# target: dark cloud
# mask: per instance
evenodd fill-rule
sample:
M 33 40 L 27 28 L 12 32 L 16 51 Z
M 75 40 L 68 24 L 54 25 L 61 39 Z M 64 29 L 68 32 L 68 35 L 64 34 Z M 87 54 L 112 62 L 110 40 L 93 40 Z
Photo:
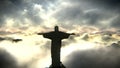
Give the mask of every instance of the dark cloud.
M 78 3 L 76 4 L 83 2 L 81 3 L 85 3 L 86 1 L 86 3 L 91 5 L 92 6 L 96 7 L 100 8 L 98 7 L 109 9 L 117 9 L 115 10 L 119 9 L 120 3 L 120 1 L 118 0 L 68 0 L 72 3 Z
M 103 7 L 103 6 L 108 7 L 112 9 L 119 8 L 120 4 L 120 1 L 118 0 L 84 0 L 87 1 L 92 2 L 94 4 L 99 5 Z
M 120 16 L 117 17 L 117 18 L 112 21 L 110 26 L 113 27 L 120 28 L 119 26 L 120 24 Z
M 114 48 L 112 49 L 107 48 L 109 49 L 105 49 L 93 50 L 79 51 L 74 52 L 70 55 L 67 57 L 69 57 L 67 61 L 66 62 L 66 67 L 71 68 L 119 68 L 120 66 L 120 57 L 119 59 L 120 56 L 119 51 L 120 53 L 119 49 Z
M 11 55 L 6 51 L 2 49 L 0 49 L 0 68 L 18 68 L 17 63 L 13 56 Z
M 8 0 L 1 0 L 0 3 L 0 8 L 1 12 L 0 10 L 0 15 L 5 15 L 3 14 L 7 15 L 11 15 L 10 14 L 15 12 L 16 9 L 16 12 L 19 8 L 16 7 L 13 3 Z
M 83 19 L 87 20 L 86 24 L 91 25 L 99 25 L 99 21 L 103 20 L 105 17 L 106 16 L 102 13 L 98 12 L 89 12 L 84 15 L 85 18 Z
M 43 21 L 41 17 L 39 17 L 38 12 L 32 10 L 33 8 L 29 9 L 28 10 L 28 11 L 25 15 L 26 19 L 27 18 L 36 25 L 40 25 L 38 24 L 41 23 Z M 36 13 L 35 14 L 35 12 L 36 12 Z
M 102 11 L 98 9 L 94 10 L 96 9 L 91 5 L 90 4 L 86 2 L 83 4 L 81 0 L 77 1 L 77 5 L 75 1 L 71 2 L 73 1 L 68 1 L 66 2 L 71 4 L 69 5 L 65 5 L 64 7 L 62 6 L 59 11 L 57 11 L 54 15 L 54 16 L 58 21 L 63 22 L 64 25 L 66 21 L 68 24 L 69 22 L 69 25 L 77 24 L 81 25 L 85 24 L 86 25 L 93 25 L 91 26 L 95 25 L 93 26 L 100 25 L 98 22 L 101 20 L 102 20 L 107 17 L 107 16 L 108 15 L 103 12 L 99 12 Z M 86 7 L 91 7 L 92 6 L 92 8 L 88 8 Z M 89 11 L 90 9 L 90 13 Z M 86 12 L 87 11 L 89 12 Z
M 5 25 L 6 23 L 6 19 L 13 19 L 15 23 L 14 26 L 15 27 L 17 27 L 21 25 L 21 24 L 25 24 L 36 25 L 34 26 L 39 25 L 45 21 L 39 13 L 44 14 L 48 14 L 46 13 L 50 10 L 55 10 L 55 15 L 54 13 L 52 17 L 53 17 L 59 21 L 57 22 L 64 22 L 61 24 L 68 25 L 64 23 L 69 23 L 68 27 L 74 24 L 84 25 L 88 25 L 97 26 L 103 28 L 101 27 L 106 27 L 101 21 L 107 20 L 112 17 L 118 14 L 119 14 L 120 1 L 118 0 L 73 0 L 59 1 L 59 3 L 55 0 L 23 0 L 1 0 L 0 3 L 0 21 L 0 27 Z M 107 25 L 110 25 L 112 27 L 119 28 L 119 19 L 118 19 L 114 21 L 116 23 L 111 22 L 111 23 Z M 42 10 L 35 10 L 34 5 L 40 5 L 42 9 L 43 9 L 45 13 L 42 13 Z M 67 5 L 63 5 L 64 2 L 68 4 Z M 28 20 L 31 22 L 26 22 L 26 20 Z M 49 7 L 53 6 L 52 7 L 52 8 Z M 117 10 L 117 14 L 116 12 Z
M 58 11 L 57 13 L 55 14 L 55 18 L 57 18 L 58 19 L 58 21 L 62 21 L 62 22 L 71 22 L 72 23 L 74 21 L 81 19 L 82 17 L 81 16 L 83 16 L 83 11 L 80 9 L 80 7 L 76 6 L 73 5 L 73 6 L 66 6 L 62 8 L 61 10 Z M 74 23 L 77 23 L 77 22 L 74 22 Z M 72 22 L 71 21 L 72 21 Z
M 50 4 L 54 2 L 56 1 L 54 0 L 48 0 L 50 1 L 44 0 L 45 1 L 41 0 L 28 0 L 30 1 L 22 0 L 0 0 L 0 16 L 1 14 L 0 19 L 0 26 L 5 26 L 6 22 L 5 23 L 6 19 L 13 19 L 15 23 L 14 25 L 17 27 L 21 24 L 26 24 L 26 18 L 32 22 L 33 23 L 28 23 L 27 21 L 27 24 L 30 24 L 37 25 L 43 21 L 41 17 L 37 15 L 40 13 L 38 12 L 42 12 L 40 11 L 38 11 L 34 10 L 34 5 L 36 4 L 41 5 L 44 10 L 48 10 L 49 3 Z M 27 11 L 24 15 L 23 13 L 26 9 Z
M 17 12 L 17 8 L 14 6 L 13 5 L 10 1 L 6 0 L 1 0 L 0 3 L 0 16 L 1 14 L 0 19 L 0 26 L 2 26 L 5 22 L 4 21 L 6 16 L 8 16 L 15 11 L 13 10 L 14 8 Z
M 14 21 L 19 20 L 20 20 L 22 24 L 23 20 L 22 22 L 23 18 L 25 18 L 26 17 L 22 16 L 21 12 L 22 12 L 24 8 L 25 7 L 21 6 L 25 4 L 22 4 L 22 0 L 21 1 L 17 0 L 1 0 L 0 3 L 0 8 L 1 12 L 0 10 L 1 19 L 0 24 L 1 26 L 5 26 L 6 24 L 6 20 L 9 19 L 13 19 Z M 15 22 L 15 24 L 18 24 L 18 22 Z
M 117 15 L 119 15 L 119 5 L 120 1 L 116 0 L 68 0 L 64 2 L 68 3 L 68 5 L 61 6 L 61 7 L 57 9 L 61 9 L 55 13 L 54 16 L 58 21 L 63 22 L 64 22 L 63 24 L 67 23 L 65 22 L 69 23 L 69 25 L 77 24 L 78 25 L 82 25 L 95 26 L 101 28 L 107 28 L 106 26 L 114 27 L 113 26 L 116 27 L 114 28 L 118 27 L 116 23 L 113 23 L 110 21 L 109 20 L 113 17 Z M 103 23 L 104 21 L 108 21 L 110 22 L 108 24 L 104 25 Z M 110 26 L 111 24 L 112 26 Z M 119 22 L 119 19 L 118 20 Z
M 1 38 L 0 36 L 0 41 L 2 41 L 6 39 L 2 37 Z
M 10 53 L 5 50 L 0 48 L 0 68 L 31 68 L 31 65 L 37 61 L 39 59 L 33 59 L 29 62 L 25 63 L 22 63 L 22 65 L 19 65 L 16 59 L 15 60 L 15 56 L 14 58 Z
M 24 40 L 21 39 L 18 39 L 10 37 L 0 37 L 0 41 L 5 41 L 3 40 L 14 42 L 12 43 L 16 43 Z

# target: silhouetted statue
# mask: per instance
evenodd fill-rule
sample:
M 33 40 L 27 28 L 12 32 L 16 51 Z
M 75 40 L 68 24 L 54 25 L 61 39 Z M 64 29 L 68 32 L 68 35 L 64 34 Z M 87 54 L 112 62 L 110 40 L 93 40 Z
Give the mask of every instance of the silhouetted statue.
M 59 30 L 58 26 L 55 26 L 54 31 L 53 31 L 46 33 L 38 33 L 38 35 L 43 35 L 44 38 L 47 38 L 52 40 L 51 45 L 51 51 L 52 65 L 51 64 L 50 68 L 64 68 L 66 67 L 60 62 L 60 56 L 61 42 L 62 39 L 67 39 L 70 35 L 74 35 L 74 33 L 68 34 L 70 33 L 66 33 L 59 31 Z

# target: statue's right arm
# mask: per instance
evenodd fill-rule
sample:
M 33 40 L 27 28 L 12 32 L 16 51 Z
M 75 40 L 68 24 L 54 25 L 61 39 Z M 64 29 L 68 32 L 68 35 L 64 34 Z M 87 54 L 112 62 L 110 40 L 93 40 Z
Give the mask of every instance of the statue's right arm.
M 42 35 L 46 33 L 44 33 L 37 33 L 37 35 Z
M 77 35 L 75 33 L 71 33 L 70 35 Z
M 51 32 L 46 32 L 48 33 L 37 33 L 37 35 L 41 35 L 45 38 L 49 38 L 50 40 L 51 36 Z
M 41 35 L 46 38 L 47 37 L 47 33 L 37 33 L 37 35 Z

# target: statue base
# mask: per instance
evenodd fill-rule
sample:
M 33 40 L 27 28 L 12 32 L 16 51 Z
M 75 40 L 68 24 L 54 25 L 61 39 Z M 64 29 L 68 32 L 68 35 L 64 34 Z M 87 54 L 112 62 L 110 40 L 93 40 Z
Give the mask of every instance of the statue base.
M 60 66 L 53 66 L 51 64 L 49 68 L 67 68 L 61 63 L 60 62 Z

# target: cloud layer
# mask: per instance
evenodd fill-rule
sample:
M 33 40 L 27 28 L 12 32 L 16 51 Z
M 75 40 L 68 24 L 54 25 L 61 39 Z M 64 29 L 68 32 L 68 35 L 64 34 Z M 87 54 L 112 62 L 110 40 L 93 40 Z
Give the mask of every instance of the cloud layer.
M 102 1 L 96 0 L 61 0 L 56 1 L 54 0 L 43 0 L 45 1 L 39 0 L 31 0 L 27 1 L 23 0 L 1 0 L 0 9 L 3 11 L 0 11 L 1 18 L 0 22 L 1 26 L 16 27 L 17 29 L 18 25 L 20 27 L 28 27 L 41 25 L 48 26 L 47 23 L 51 23 L 53 26 L 56 24 L 61 25 L 67 25 L 69 23 L 70 26 L 75 25 L 81 25 L 96 26 L 102 28 L 120 28 L 116 25 L 119 25 L 119 4 L 120 2 L 117 0 L 106 0 Z M 54 21 L 54 24 L 52 24 L 53 23 Z M 12 23 L 11 25 L 9 24 Z M 48 20 L 50 21 L 47 21 Z
M 69 56 L 67 63 L 66 61 L 66 66 L 69 68 L 119 68 L 120 66 L 119 64 L 120 62 L 119 58 L 120 60 L 119 55 L 120 57 L 119 50 L 120 49 L 109 48 L 107 49 L 97 49 L 99 50 L 95 49 L 97 50 L 92 49 L 94 50 L 79 51 L 74 52 L 70 55 Z

